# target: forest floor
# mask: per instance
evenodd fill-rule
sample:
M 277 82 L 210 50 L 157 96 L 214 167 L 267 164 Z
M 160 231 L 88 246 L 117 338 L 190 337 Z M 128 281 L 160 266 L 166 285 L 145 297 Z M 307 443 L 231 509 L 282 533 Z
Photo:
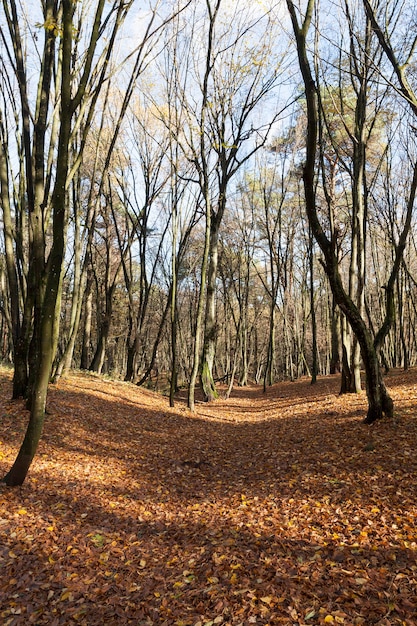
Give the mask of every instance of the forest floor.
M 229 400 L 220 399 L 209 405 L 198 402 L 196 414 L 189 413 L 182 399 L 171 409 L 166 398 L 133 385 L 84 374 L 74 374 L 51 386 L 45 430 L 38 455 L 22 488 L 0 487 L 0 626 L 25 625 L 138 626 L 291 625 L 417 625 L 417 369 L 406 373 L 397 371 L 387 376 L 387 384 L 395 400 L 395 418 L 367 426 L 362 423 L 366 410 L 366 394 L 338 396 L 339 377 L 321 378 L 314 387 L 306 380 L 277 384 L 263 393 L 261 387 L 236 388 Z M 11 374 L 0 370 L 0 472 L 4 474 L 13 461 L 24 434 L 27 415 L 22 401 L 11 401 Z

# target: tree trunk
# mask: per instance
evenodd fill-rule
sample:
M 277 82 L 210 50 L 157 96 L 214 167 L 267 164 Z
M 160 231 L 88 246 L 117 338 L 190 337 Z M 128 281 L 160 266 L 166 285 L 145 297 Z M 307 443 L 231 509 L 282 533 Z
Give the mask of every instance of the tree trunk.
M 26 324 L 21 324 L 19 298 L 19 285 L 14 255 L 14 241 L 9 192 L 8 157 L 6 149 L 6 137 L 2 137 L 2 144 L 0 148 L 0 189 L 4 230 L 5 255 L 8 285 L 8 292 L 10 304 L 10 320 L 15 370 L 13 380 L 13 398 L 23 397 L 26 392 L 28 376 L 27 351 L 28 342 Z M 0 117 L 2 136 L 6 133 Z
M 151 375 L 152 371 L 155 367 L 157 356 L 158 348 L 160 344 L 168 313 L 170 309 L 171 297 L 171 291 L 172 287 L 171 285 L 168 295 L 166 303 L 159 325 L 157 335 L 154 342 L 151 358 L 147 369 L 141 378 L 137 383 L 138 386 L 142 386 Z
M 41 350 L 39 354 L 39 362 L 32 388 L 30 403 L 30 416 L 29 421 L 23 442 L 13 465 L 2 480 L 9 486 L 17 486 L 23 484 L 36 452 L 43 429 L 46 401 L 54 354 L 53 353 L 54 312 L 56 304 L 56 294 L 59 287 L 60 273 L 57 265 L 52 270 L 48 284 L 48 295 L 45 299 L 42 315 L 41 325 Z
M 263 389 L 265 393 L 267 386 L 272 386 L 274 381 L 274 372 L 275 350 L 275 300 L 272 296 L 270 307 L 269 324 L 268 344 L 267 349 L 267 354 L 264 374 Z M 274 294 L 276 288 L 272 287 Z
M 366 383 L 368 402 L 368 409 L 366 423 L 371 423 L 385 415 L 389 416 L 393 415 L 393 403 L 383 383 L 376 346 L 380 345 L 376 337 L 375 344 L 356 305 L 344 289 L 340 276 L 335 244 L 327 238 L 319 220 L 316 207 L 316 186 L 315 176 L 318 129 L 318 114 L 317 89 L 311 71 L 307 53 L 306 38 L 313 14 L 314 0 L 309 0 L 303 26 L 299 26 L 297 14 L 292 0 L 287 0 L 287 4 L 290 14 L 296 39 L 299 62 L 304 83 L 307 109 L 307 122 L 306 158 L 303 170 L 303 177 L 307 215 L 313 234 L 325 257 L 325 269 L 331 286 L 335 301 L 347 318 L 360 346 L 366 374 Z M 391 323 L 386 316 L 386 328 Z
M 340 394 L 353 393 L 353 374 L 350 366 L 351 362 L 351 340 L 350 329 L 347 322 L 346 316 L 342 314 L 340 323 L 341 329 L 342 360 L 341 375 L 341 383 Z
M 317 382 L 318 368 L 318 357 L 317 334 L 317 328 L 314 295 L 314 241 L 310 228 L 309 233 L 309 257 L 310 279 L 310 302 L 311 318 L 312 340 L 312 359 L 311 380 L 311 384 L 315 384 Z
M 72 361 L 81 318 L 83 299 L 86 287 L 87 279 L 87 271 L 86 267 L 89 257 L 88 251 L 86 258 L 87 263 L 82 264 L 81 257 L 81 239 L 80 214 L 77 205 L 79 198 L 74 192 L 73 202 L 74 208 L 74 270 L 73 287 L 68 338 L 61 357 L 55 367 L 53 378 L 55 384 L 61 376 L 71 368 Z M 87 249 L 89 251 L 90 242 L 88 240 Z M 87 222 L 91 222 L 91 219 L 87 218 Z M 89 228 L 92 229 L 91 223 Z M 91 236 L 89 233 L 89 240 Z
M 111 319 L 111 304 L 110 307 L 110 311 L 107 309 L 104 314 L 104 317 L 100 325 L 99 336 L 95 352 L 92 361 L 90 365 L 89 370 L 96 373 L 101 374 L 105 359 L 106 355 L 106 350 L 110 331 Z
M 80 368 L 84 370 L 88 370 L 90 362 L 90 345 L 91 339 L 92 317 L 92 279 L 91 270 L 88 268 L 87 284 L 85 294 L 85 305 L 82 336 L 82 346 L 81 353 Z
M 369 424 L 381 418 L 385 415 L 390 418 L 393 414 L 393 403 L 383 382 L 378 353 L 374 340 L 356 306 L 344 290 L 338 270 L 337 262 L 329 256 L 327 268 L 329 280 L 335 295 L 335 299 L 341 309 L 347 318 L 360 346 L 366 377 L 366 387 L 368 402 L 368 409 L 367 416 L 364 421 Z
M 210 235 L 211 231 L 211 208 L 208 188 L 205 192 L 206 210 L 206 215 L 205 238 L 204 247 L 201 265 L 200 292 L 199 290 L 196 318 L 195 327 L 195 335 L 193 357 L 193 365 L 190 380 L 188 394 L 188 406 L 192 412 L 195 410 L 195 387 L 199 369 L 201 337 L 203 321 L 204 306 L 205 292 L 206 288 L 210 246 L 211 239 Z
M 336 374 L 340 373 L 341 369 L 340 356 L 340 317 L 339 310 L 336 304 L 332 294 L 331 321 L 331 351 L 330 370 L 330 374 Z
M 397 281 L 397 291 L 398 311 L 399 331 L 401 347 L 402 357 L 402 367 L 406 372 L 409 368 L 409 347 L 407 343 L 405 335 L 404 322 L 404 291 L 404 275 L 405 274 L 401 273 L 401 286 L 399 281 Z
M 66 197 L 65 186 L 68 168 L 68 147 L 71 125 L 71 115 L 63 116 L 61 113 L 61 121 L 57 160 L 57 170 L 53 198 L 53 240 L 42 282 L 46 288 L 42 289 L 42 284 L 37 286 L 35 312 L 39 317 L 35 321 L 36 353 L 38 357 L 30 399 L 30 418 L 24 440 L 13 465 L 3 480 L 9 486 L 21 485 L 25 479 L 36 452 L 43 428 L 47 393 L 54 355 L 54 335 L 56 316 L 56 310 L 59 298 L 64 250 L 65 215 Z M 72 15 L 73 9 L 70 2 L 64 1 L 63 6 L 63 54 L 62 71 L 63 75 L 61 97 L 63 107 L 70 109 L 70 68 L 72 33 Z M 33 249 L 35 258 L 39 258 L 43 252 L 43 245 L 41 250 Z
M 127 353 L 126 366 L 126 370 L 124 380 L 127 382 L 133 382 L 135 378 L 136 373 L 136 369 L 135 364 L 137 354 L 139 347 L 139 338 L 137 333 L 132 342 L 128 339 Z M 131 319 L 129 323 L 133 322 Z M 130 331 L 129 336 L 130 338 Z
M 217 332 L 216 311 L 216 303 L 215 299 L 218 262 L 218 239 L 220 222 L 219 215 L 219 210 L 216 216 L 212 214 L 210 232 L 209 259 L 207 277 L 206 304 L 204 326 L 204 335 L 203 350 L 201 368 L 201 383 L 205 401 L 211 402 L 219 396 L 215 385 L 213 373 Z
M 172 255 L 172 275 L 171 298 L 170 309 L 171 307 L 171 365 L 170 388 L 169 401 L 172 408 L 175 402 L 175 394 L 177 390 L 178 380 L 178 361 L 177 348 L 178 326 L 178 304 L 177 300 L 178 296 L 177 271 L 176 245 L 177 239 L 177 230 L 176 207 L 175 205 L 173 219 L 173 232 Z

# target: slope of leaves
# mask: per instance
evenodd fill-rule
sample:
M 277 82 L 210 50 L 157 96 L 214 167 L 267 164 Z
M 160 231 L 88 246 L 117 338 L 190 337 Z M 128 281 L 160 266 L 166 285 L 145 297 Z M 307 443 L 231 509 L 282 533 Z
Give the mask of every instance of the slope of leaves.
M 190 415 L 181 399 L 173 410 L 164 398 L 130 384 L 107 381 L 91 375 L 75 374 L 51 387 L 45 431 L 40 450 L 26 483 L 19 490 L 0 486 L 0 617 L 1 625 L 159 625 L 194 626 L 268 624 L 299 625 L 340 624 L 417 625 L 416 499 L 417 473 L 417 371 L 392 373 L 386 381 L 397 403 L 395 419 L 364 426 L 365 395 L 338 396 L 338 377 L 324 378 L 312 387 L 307 380 L 275 385 L 264 394 L 256 387 L 237 389 L 229 400 L 219 400 L 210 405 L 198 404 L 196 415 Z M 24 432 L 27 415 L 22 402 L 12 402 L 10 373 L 0 371 L 1 399 L 0 471 L 5 472 L 13 461 Z

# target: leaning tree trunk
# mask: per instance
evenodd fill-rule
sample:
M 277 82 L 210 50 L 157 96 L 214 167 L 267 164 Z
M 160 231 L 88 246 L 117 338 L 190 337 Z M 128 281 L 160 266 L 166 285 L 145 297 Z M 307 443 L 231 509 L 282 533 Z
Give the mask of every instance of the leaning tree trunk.
M 55 300 L 54 289 L 58 290 L 59 274 L 57 271 L 57 278 L 53 277 L 47 282 L 50 290 L 46 296 L 42 312 L 40 331 L 42 346 L 39 356 L 39 361 L 31 392 L 30 409 L 30 418 L 22 445 L 12 467 L 2 480 L 9 486 L 15 486 L 23 484 L 36 452 L 43 429 L 47 392 L 51 373 L 53 358 L 53 343 Z
M 306 40 L 314 9 L 314 0 L 309 0 L 303 24 L 300 28 L 296 10 L 292 0 L 287 0 L 288 9 L 290 14 L 297 46 L 299 63 L 304 83 L 307 111 L 307 125 L 306 158 L 303 170 L 303 178 L 307 216 L 313 233 L 325 257 L 325 268 L 335 300 L 347 318 L 360 346 L 366 374 L 366 386 L 368 402 L 368 410 L 365 422 L 371 423 L 385 415 L 389 416 L 393 415 L 393 403 L 384 384 L 380 368 L 378 351 L 392 323 L 394 306 L 393 291 L 411 222 L 411 218 L 417 184 L 417 163 L 415 167 L 413 182 L 407 209 L 407 217 L 396 251 L 396 257 L 386 290 L 387 294 L 386 316 L 383 324 L 374 340 L 364 321 L 357 306 L 345 291 L 340 275 L 335 242 L 328 239 L 321 225 L 316 208 L 316 185 L 315 174 L 318 131 L 318 118 L 317 87 L 312 74 L 308 57 Z
M 14 463 L 9 471 L 3 479 L 7 485 L 14 486 L 23 484 L 36 452 L 42 432 L 44 420 L 47 394 L 54 356 L 54 337 L 56 312 L 62 275 L 62 266 L 64 255 L 64 239 L 66 218 L 65 214 L 66 198 L 65 186 L 68 168 L 68 148 L 71 125 L 70 63 L 71 57 L 72 25 L 72 8 L 70 3 L 64 3 L 64 8 L 62 21 L 63 25 L 62 80 L 61 105 L 69 114 L 61 117 L 61 123 L 57 159 L 57 170 L 53 198 L 53 208 L 52 245 L 43 275 L 37 287 L 35 297 L 37 301 L 34 312 L 39 316 L 34 325 L 38 328 L 38 344 L 37 348 L 38 360 L 31 392 L 30 405 L 30 418 L 23 442 Z M 34 257 L 40 259 L 44 250 L 33 249 Z M 37 240 L 38 245 L 42 242 Z

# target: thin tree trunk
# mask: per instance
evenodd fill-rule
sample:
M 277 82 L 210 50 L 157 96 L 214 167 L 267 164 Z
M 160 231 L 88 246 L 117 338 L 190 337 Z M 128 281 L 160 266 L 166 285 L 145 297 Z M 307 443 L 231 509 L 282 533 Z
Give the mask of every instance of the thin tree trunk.
M 216 303 L 215 299 L 216 291 L 216 284 L 218 261 L 218 245 L 219 223 L 218 219 L 212 216 L 211 220 L 208 269 L 207 274 L 206 305 L 205 311 L 203 353 L 201 367 L 201 378 L 202 388 L 205 400 L 211 402 L 219 396 L 215 386 L 213 372 L 217 332 L 216 311 Z
M 335 374 L 340 373 L 341 369 L 340 358 L 340 317 L 339 310 L 334 300 L 334 297 L 332 293 L 331 320 L 331 351 L 330 370 L 330 374 Z
M 206 216 L 205 239 L 204 247 L 201 265 L 200 289 L 198 299 L 195 327 L 195 334 L 193 356 L 193 365 L 190 380 L 188 394 L 188 406 L 191 411 L 195 411 L 195 387 L 199 369 L 200 359 L 200 354 L 201 336 L 203 328 L 204 303 L 209 259 L 211 225 L 211 211 L 209 198 L 207 194 L 206 199 Z
M 92 291 L 92 285 L 93 279 L 91 269 L 87 268 L 87 281 L 84 299 L 85 304 L 84 307 L 84 315 L 82 335 L 82 344 L 80 364 L 80 368 L 84 370 L 88 370 L 90 362 L 90 347 L 91 339 L 92 317 L 92 300 L 93 296 Z
M 317 328 L 314 293 L 314 246 L 313 237 L 310 228 L 309 237 L 309 255 L 310 277 L 310 304 L 311 318 L 312 340 L 312 357 L 311 380 L 311 384 L 315 384 L 317 382 L 318 368 L 318 358 L 317 335 Z
M 171 299 L 170 305 L 171 307 L 171 365 L 170 388 L 169 401 L 172 408 L 175 403 L 175 394 L 177 390 L 177 383 L 178 377 L 177 366 L 177 345 L 178 323 L 178 317 L 177 298 L 178 294 L 177 283 L 177 231 L 178 227 L 177 220 L 177 204 L 175 198 L 172 209 L 172 261 L 171 265 L 172 269 L 172 276 Z

